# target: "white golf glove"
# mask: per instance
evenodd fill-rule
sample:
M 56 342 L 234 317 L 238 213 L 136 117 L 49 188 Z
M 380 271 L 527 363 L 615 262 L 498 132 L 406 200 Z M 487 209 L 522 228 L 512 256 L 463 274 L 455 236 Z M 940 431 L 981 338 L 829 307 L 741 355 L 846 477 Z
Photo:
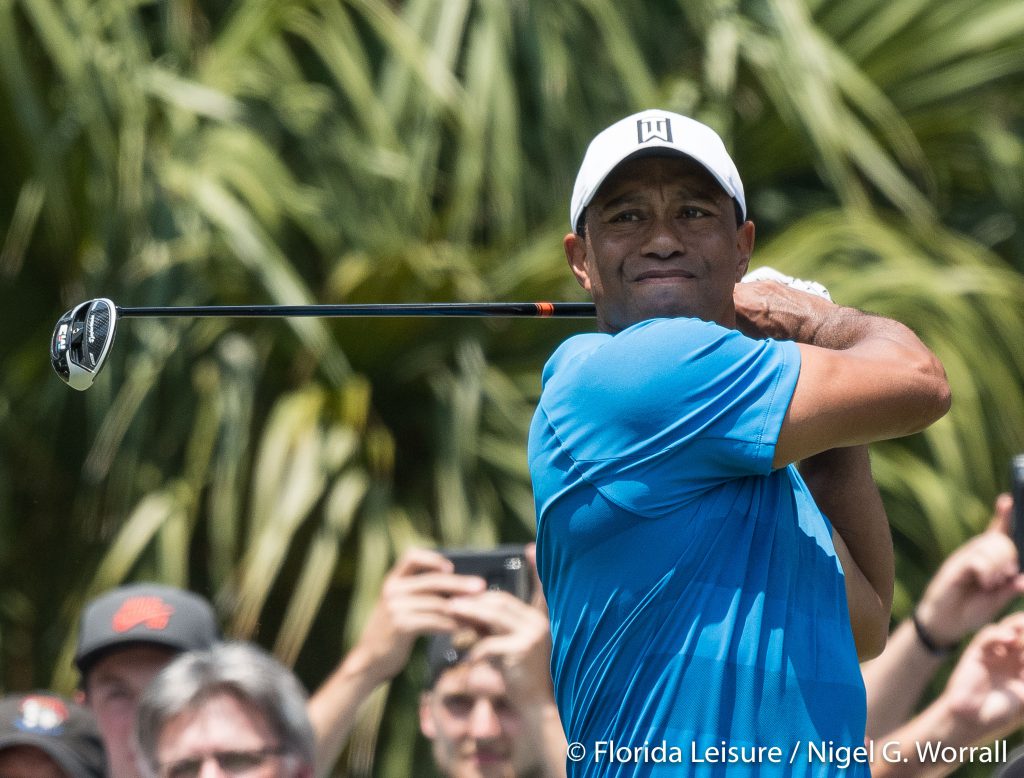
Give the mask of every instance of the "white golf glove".
M 748 273 L 742 278 L 741 282 L 761 281 L 766 280 L 776 281 L 801 291 L 816 295 L 830 301 L 833 299 L 825 286 L 815 281 L 800 279 L 786 275 L 770 267 L 762 266 Z

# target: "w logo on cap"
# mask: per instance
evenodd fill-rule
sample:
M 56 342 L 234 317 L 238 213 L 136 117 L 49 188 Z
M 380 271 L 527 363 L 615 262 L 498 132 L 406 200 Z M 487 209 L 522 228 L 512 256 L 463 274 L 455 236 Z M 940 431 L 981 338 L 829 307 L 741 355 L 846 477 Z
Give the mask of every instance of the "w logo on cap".
M 673 142 L 672 136 L 671 121 L 668 117 L 656 119 L 637 119 L 637 129 L 638 143 L 643 144 L 655 140 L 660 140 L 669 143 Z
M 127 599 L 114 614 L 111 624 L 115 632 L 122 633 L 141 625 L 153 630 L 164 630 L 168 625 L 171 616 L 175 609 L 159 597 L 151 596 L 141 596 Z

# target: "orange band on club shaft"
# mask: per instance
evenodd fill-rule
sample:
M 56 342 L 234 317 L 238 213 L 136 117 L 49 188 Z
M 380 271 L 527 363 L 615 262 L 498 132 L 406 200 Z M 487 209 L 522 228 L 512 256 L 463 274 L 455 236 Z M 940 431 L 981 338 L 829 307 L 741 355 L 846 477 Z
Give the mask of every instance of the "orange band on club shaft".
M 549 317 L 553 315 L 554 311 L 554 305 L 549 302 L 538 302 L 535 303 L 537 310 L 537 315 L 541 317 Z

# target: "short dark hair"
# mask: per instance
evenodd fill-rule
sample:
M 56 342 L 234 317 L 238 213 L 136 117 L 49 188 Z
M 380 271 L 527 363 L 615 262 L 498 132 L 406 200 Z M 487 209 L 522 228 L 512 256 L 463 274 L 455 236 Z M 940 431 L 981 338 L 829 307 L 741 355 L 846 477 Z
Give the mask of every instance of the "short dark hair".
M 456 648 L 450 635 L 446 633 L 431 635 L 428 641 L 426 650 L 427 656 L 427 672 L 424 682 L 424 691 L 432 690 L 442 675 L 448 670 L 464 661 L 468 653 L 466 649 L 460 650 Z
M 732 197 L 737 228 L 743 225 L 747 219 L 744 216 L 743 211 L 737 199 Z
M 586 219 L 589 208 L 587 205 L 581 212 L 575 226 L 575 233 L 581 237 L 586 237 Z

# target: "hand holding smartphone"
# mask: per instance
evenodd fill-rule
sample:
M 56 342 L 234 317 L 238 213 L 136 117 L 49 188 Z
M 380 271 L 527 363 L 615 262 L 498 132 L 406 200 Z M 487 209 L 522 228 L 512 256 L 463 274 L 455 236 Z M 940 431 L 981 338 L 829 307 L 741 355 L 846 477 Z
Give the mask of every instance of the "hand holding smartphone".
M 504 545 L 489 549 L 444 549 L 440 552 L 453 563 L 455 574 L 477 576 L 484 579 L 488 590 L 498 590 L 507 592 L 528 603 L 532 595 L 532 585 L 533 577 L 522 545 Z M 476 628 L 468 626 L 454 632 L 451 637 L 452 646 L 458 651 L 466 651 L 481 638 L 481 634 Z
M 522 545 L 504 545 L 485 550 L 467 549 L 445 549 L 440 552 L 454 563 L 456 574 L 479 576 L 486 581 L 488 589 L 506 591 L 528 603 L 532 595 L 533 577 Z

